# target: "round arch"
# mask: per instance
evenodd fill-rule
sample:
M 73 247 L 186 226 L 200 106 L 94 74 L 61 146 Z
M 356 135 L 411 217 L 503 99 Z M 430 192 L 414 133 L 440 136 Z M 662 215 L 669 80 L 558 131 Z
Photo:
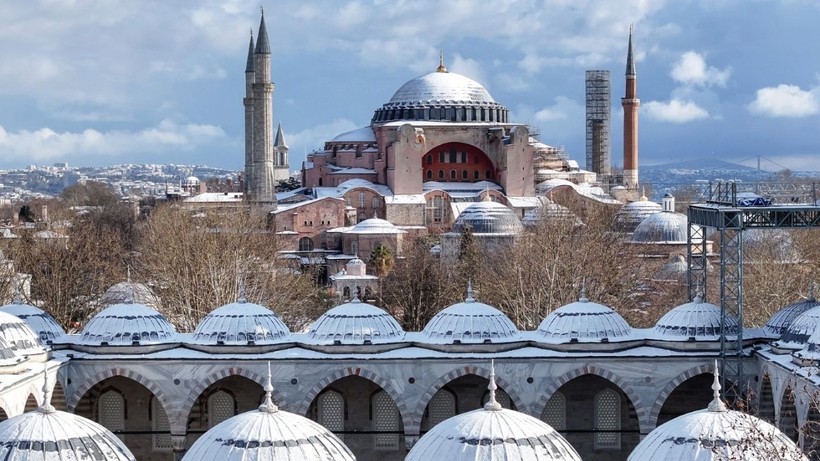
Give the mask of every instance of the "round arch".
M 182 403 L 182 409 L 185 413 L 183 421 L 187 421 L 190 416 L 190 413 L 196 401 L 204 391 L 213 384 L 225 378 L 232 376 L 242 376 L 263 386 L 263 384 L 268 378 L 245 368 L 239 367 L 229 367 L 211 374 L 202 379 L 194 380 L 194 386 L 188 393 L 186 398 Z M 284 397 L 275 386 L 272 392 L 272 398 L 276 404 L 286 410 L 286 401 Z
M 631 402 L 636 412 L 640 429 L 642 433 L 648 433 L 652 426 L 648 426 L 647 408 L 640 396 L 628 382 L 621 377 L 606 369 L 589 364 L 582 367 L 570 371 L 552 380 L 542 393 L 535 405 L 533 413 L 537 419 L 543 412 L 550 398 L 561 386 L 574 379 L 584 375 L 596 375 L 609 381 L 618 387 L 627 397 Z
M 437 379 L 420 398 L 416 407 L 413 411 L 405 424 L 408 434 L 419 434 L 425 409 L 437 391 L 452 381 L 463 376 L 474 375 L 487 379 L 490 377 L 490 370 L 482 367 L 468 366 L 464 366 L 453 370 Z M 504 377 L 496 374 L 495 378 L 499 387 L 503 388 L 517 409 L 522 412 L 525 407 L 517 389 L 504 379 Z M 412 428 L 413 432 L 408 432 Z
M 701 374 L 708 373 L 713 373 L 714 369 L 714 364 L 702 364 L 691 368 L 678 375 L 663 388 L 655 400 L 648 416 L 650 425 L 653 429 L 657 425 L 657 421 L 664 403 L 672 392 L 680 385 L 689 379 Z
M 122 377 L 130 379 L 140 384 L 150 391 L 159 401 L 166 413 L 170 418 L 173 412 L 171 410 L 175 408 L 173 404 L 173 399 L 166 395 L 162 388 L 157 386 L 155 382 L 132 370 L 115 367 L 100 372 L 87 378 L 78 386 L 67 400 L 66 404 L 69 410 L 74 412 L 77 405 L 85 394 L 95 386 L 106 379 L 114 377 Z

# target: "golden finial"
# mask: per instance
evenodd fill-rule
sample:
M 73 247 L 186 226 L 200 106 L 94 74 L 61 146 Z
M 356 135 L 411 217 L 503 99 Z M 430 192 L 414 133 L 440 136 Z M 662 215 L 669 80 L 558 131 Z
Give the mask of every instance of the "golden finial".
M 439 65 L 437 69 L 437 72 L 444 73 L 448 72 L 444 64 L 443 50 L 441 50 L 440 53 L 440 61 Z

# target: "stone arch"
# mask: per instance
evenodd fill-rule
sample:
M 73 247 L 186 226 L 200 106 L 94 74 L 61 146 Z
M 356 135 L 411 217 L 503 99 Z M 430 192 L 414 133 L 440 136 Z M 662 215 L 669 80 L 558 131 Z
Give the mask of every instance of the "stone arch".
M 5 409 L 6 404 L 5 403 L 5 402 L 0 401 L 0 422 L 2 422 L 8 419 L 9 417 Z
M 105 370 L 85 379 L 74 391 L 66 402 L 68 409 L 73 412 L 84 395 L 96 385 L 106 379 L 119 376 L 130 379 L 140 384 L 150 391 L 159 401 L 169 418 L 174 408 L 172 399 L 154 382 L 146 378 L 139 373 L 125 368 L 116 367 Z
M 377 385 L 391 397 L 398 408 L 406 431 L 408 427 L 407 409 L 406 404 L 402 397 L 388 381 L 373 371 L 359 367 L 348 367 L 330 374 L 318 382 L 307 392 L 302 400 L 293 406 L 293 412 L 300 415 L 304 415 L 308 412 L 310 405 L 319 394 L 332 383 L 340 379 L 350 376 L 358 376 L 369 380 Z
M 606 369 L 593 365 L 588 364 L 582 367 L 572 370 L 552 380 L 542 393 L 538 400 L 534 406 L 534 411 L 530 414 L 541 415 L 551 396 L 562 386 L 572 380 L 581 376 L 589 374 L 598 376 L 607 380 L 616 385 L 626 396 L 631 402 L 636 412 L 640 429 L 642 433 L 648 433 L 652 426 L 648 426 L 647 412 L 647 408 L 640 396 L 628 382 L 621 377 Z
M 183 420 L 186 421 L 190 417 L 190 413 L 199 396 L 210 386 L 220 380 L 232 376 L 242 376 L 261 385 L 266 382 L 267 378 L 250 370 L 240 367 L 229 367 L 210 374 L 203 379 L 194 381 L 194 387 L 190 389 L 181 407 L 185 414 Z M 272 393 L 272 397 L 275 403 L 284 407 L 286 402 L 284 397 L 278 389 L 274 387 Z
M 757 404 L 757 411 L 759 417 L 775 425 L 776 417 L 775 404 L 771 378 L 768 372 L 764 372 L 762 375 L 760 390 L 758 393 Z
M 706 363 L 690 368 L 677 376 L 665 386 L 655 400 L 648 416 L 648 422 L 650 429 L 656 427 L 658 418 L 662 407 L 669 395 L 681 384 L 687 380 L 695 376 L 706 373 L 712 373 L 715 365 Z
M 426 407 L 437 391 L 452 381 L 463 376 L 470 375 L 476 375 L 484 378 L 489 379 L 490 375 L 489 369 L 473 366 L 464 366 L 453 370 L 437 379 L 420 398 L 416 407 L 404 424 L 408 434 L 418 434 L 420 431 L 421 424 Z M 525 407 L 517 389 L 515 388 L 501 376 L 496 375 L 496 382 L 509 396 L 516 408 L 522 412 Z
M 36 409 L 41 405 L 34 393 L 30 393 L 27 398 L 24 408 L 24 413 L 30 412 Z

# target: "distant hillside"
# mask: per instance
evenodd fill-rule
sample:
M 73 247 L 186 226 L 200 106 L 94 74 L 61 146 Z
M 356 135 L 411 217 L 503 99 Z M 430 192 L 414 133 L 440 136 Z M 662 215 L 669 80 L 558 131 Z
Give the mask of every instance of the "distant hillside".
M 752 171 L 757 172 L 756 168 L 715 159 L 704 158 L 698 159 L 689 159 L 657 165 L 647 166 L 641 166 L 641 171 L 672 170 L 670 169 L 681 170 L 732 171 L 739 171 L 748 172 Z

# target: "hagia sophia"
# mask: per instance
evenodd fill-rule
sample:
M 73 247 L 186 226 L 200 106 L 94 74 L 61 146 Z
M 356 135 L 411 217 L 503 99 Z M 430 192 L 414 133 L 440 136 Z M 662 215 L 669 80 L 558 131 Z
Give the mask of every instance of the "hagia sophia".
M 749 328 L 699 295 L 667 311 L 652 328 L 633 328 L 614 308 L 590 299 L 582 286 L 575 301 L 552 310 L 533 331 L 521 331 L 499 308 L 485 303 L 468 283 L 461 302 L 442 307 L 421 331 L 405 331 L 393 316 L 362 296 L 374 283 L 364 261 L 376 245 L 387 244 L 400 253 L 403 242 L 430 233 L 441 233 L 440 258 L 453 254 L 466 228 L 489 247 L 502 245 L 541 219 L 580 219 L 545 195 L 560 188 L 588 200 L 621 207 L 614 224 L 627 243 L 663 254 L 686 246 L 688 224 L 669 196 L 660 205 L 641 196 L 638 169 L 637 73 L 629 34 L 624 99 L 624 171 L 620 174 L 582 170 L 562 152 L 537 140 L 528 126 L 509 121 L 510 113 L 477 82 L 447 70 L 443 57 L 435 71 L 408 81 L 373 116 L 369 126 L 333 138 L 303 162 L 300 189 L 276 194 L 275 183 L 288 175 L 288 150 L 282 126 L 273 131 L 270 49 L 263 16 L 255 41 L 251 38 L 246 69 L 244 201 L 269 212 L 274 231 L 290 243 L 284 256 L 321 264 L 343 301 L 314 320 L 305 331 L 291 331 L 276 313 L 278 307 L 258 305 L 241 295 L 234 303 L 214 307 L 190 333 L 182 333 L 157 309 L 160 302 L 147 286 L 129 280 L 111 287 L 100 310 L 76 332 L 66 332 L 43 307 L 16 300 L 0 308 L 0 460 L 246 461 L 250 460 L 471 461 L 577 460 L 594 461 L 819 459 L 820 433 L 804 429 L 819 420 L 820 304 L 810 291 L 802 298 L 796 293 L 762 328 Z M 741 338 L 744 383 L 719 377 L 723 343 L 728 338 Z M 687 266 L 675 261 L 664 268 L 682 283 Z M 187 205 L 219 202 L 205 191 Z M 592 145 L 601 146 L 600 132 L 592 133 Z

